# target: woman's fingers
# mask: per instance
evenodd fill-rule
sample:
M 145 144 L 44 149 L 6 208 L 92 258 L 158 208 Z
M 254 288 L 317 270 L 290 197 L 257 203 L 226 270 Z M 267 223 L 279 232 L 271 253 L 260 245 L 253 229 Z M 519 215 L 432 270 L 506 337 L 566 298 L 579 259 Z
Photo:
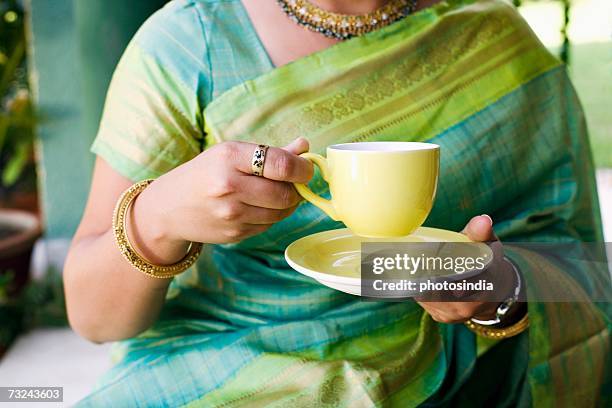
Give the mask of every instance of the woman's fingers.
M 236 198 L 242 202 L 253 206 L 274 209 L 287 209 L 295 206 L 302 200 L 291 183 L 270 180 L 262 177 L 242 175 L 237 178 Z
M 481 300 L 473 301 L 480 294 L 472 294 L 472 295 L 464 297 L 465 301 L 451 302 L 422 302 L 417 299 L 418 303 L 431 315 L 434 320 L 443 323 L 459 323 L 464 322 L 472 318 L 476 318 L 486 320 L 494 318 L 497 307 L 500 302 L 493 302 Z M 503 249 L 493 230 L 493 221 L 488 215 L 484 214 L 472 218 L 468 223 L 462 232 L 475 242 L 488 242 L 494 254 L 494 262 L 503 262 Z M 474 280 L 481 279 L 485 276 L 499 273 L 499 268 L 495 266 L 498 264 L 493 262 L 485 273 L 468 280 Z M 504 293 L 506 292 L 505 285 L 501 285 Z
M 234 243 L 239 242 L 250 237 L 261 233 L 270 228 L 271 224 L 239 224 L 241 225 L 236 225 L 231 228 L 223 229 L 222 231 L 223 239 L 219 242 L 226 243 Z
M 484 214 L 479 216 L 473 217 L 468 223 L 462 232 L 469 237 L 472 241 L 479 242 L 484 242 L 493 241 L 497 239 L 493 231 L 493 222 L 490 216 Z
M 419 302 L 420 305 L 431 315 L 433 319 L 441 323 L 461 323 L 473 318 L 479 318 L 485 320 L 494 318 L 496 308 L 498 304 L 487 302 Z
M 275 223 L 280 221 L 288 216 L 294 211 L 296 207 L 282 210 L 269 209 L 265 208 L 249 206 L 245 204 L 240 204 L 232 208 L 239 208 L 235 216 L 222 216 L 221 218 L 224 220 L 222 228 L 224 238 L 223 242 L 238 242 L 245 239 L 263 232 L 269 228 Z
M 272 224 L 280 221 L 287 217 L 295 210 L 295 206 L 284 209 L 273 209 L 253 206 L 233 200 L 222 204 L 215 210 L 213 214 L 217 219 L 221 221 L 220 225 L 231 226 L 240 226 L 244 224 Z
M 313 166 L 311 162 L 285 149 L 276 147 L 269 147 L 266 153 L 263 177 L 273 180 L 300 183 L 306 183 L 313 177 Z M 256 148 L 255 144 L 243 142 L 228 142 L 218 145 L 217 149 L 222 149 L 221 152 L 225 159 L 230 161 L 236 169 L 245 174 L 252 175 L 252 164 L 253 154 Z M 295 151 L 299 151 L 305 147 L 304 141 L 298 139 L 294 144 L 290 144 L 287 148 Z
M 248 206 L 241 220 L 243 223 L 254 225 L 267 225 L 277 223 L 292 214 L 295 210 L 296 206 L 284 209 L 272 209 L 252 206 Z
M 309 143 L 306 138 L 301 137 L 299 137 L 293 141 L 288 145 L 284 147 L 283 148 L 283 149 L 292 153 L 296 155 L 309 151 Z

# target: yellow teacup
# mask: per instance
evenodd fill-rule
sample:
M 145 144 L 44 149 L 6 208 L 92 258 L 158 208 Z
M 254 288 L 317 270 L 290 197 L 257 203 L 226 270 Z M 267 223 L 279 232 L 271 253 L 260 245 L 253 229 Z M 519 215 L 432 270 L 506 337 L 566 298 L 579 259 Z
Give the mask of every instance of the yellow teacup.
M 401 142 L 365 142 L 332 145 L 327 148 L 327 159 L 320 155 L 312 153 L 303 153 L 301 156 L 311 161 L 320 168 L 322 176 L 329 185 L 332 199 L 328 200 L 316 195 L 305 184 L 295 184 L 298 193 L 305 199 L 321 209 L 334 220 L 343 222 L 357 235 L 368 237 L 395 237 L 409 235 L 422 225 L 431 210 L 436 193 L 439 168 L 439 146 L 431 143 Z

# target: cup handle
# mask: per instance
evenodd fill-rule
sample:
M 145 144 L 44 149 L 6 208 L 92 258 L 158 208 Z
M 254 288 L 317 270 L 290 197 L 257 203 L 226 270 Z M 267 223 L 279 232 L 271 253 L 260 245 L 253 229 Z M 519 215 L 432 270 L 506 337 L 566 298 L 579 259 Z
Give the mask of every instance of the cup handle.
M 331 218 L 336 221 L 339 221 L 337 214 L 331 200 L 328 200 L 317 195 L 305 184 L 293 183 L 298 193 L 305 199 L 322 210 Z M 314 165 L 318 166 L 321 171 L 322 176 L 325 181 L 329 183 L 329 170 L 326 158 L 318 154 L 307 152 L 300 155 L 300 156 L 312 162 Z

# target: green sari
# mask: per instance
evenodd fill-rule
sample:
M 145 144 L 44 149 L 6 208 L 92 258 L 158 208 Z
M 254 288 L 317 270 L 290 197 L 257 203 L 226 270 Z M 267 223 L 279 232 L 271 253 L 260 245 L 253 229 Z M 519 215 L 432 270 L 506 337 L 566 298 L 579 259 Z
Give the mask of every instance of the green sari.
M 378 31 L 355 38 L 278 68 L 272 67 L 239 0 L 176 0 L 152 17 L 133 39 L 114 76 L 99 133 L 91 150 L 132 181 L 158 176 L 187 161 L 213 144 L 235 139 L 281 146 L 299 136 L 307 136 L 315 153 L 332 143 L 381 140 L 431 141 L 441 146 L 441 172 L 437 200 L 426 225 L 459 231 L 472 216 L 487 212 L 496 220 L 495 231 L 503 241 L 577 242 L 602 240 L 591 159 L 583 114 L 564 67 L 542 46 L 514 8 L 500 0 L 442 2 Z M 610 305 L 590 302 L 586 288 L 583 302 L 536 302 L 540 277 L 563 275 L 562 265 L 523 249 L 507 248 L 507 255 L 526 273 L 531 326 L 517 337 L 493 343 L 479 339 L 463 325 L 438 324 L 413 301 L 400 303 L 370 302 L 326 288 L 292 270 L 283 259 L 284 248 L 296 239 L 319 231 L 344 227 L 305 202 L 293 214 L 264 233 L 233 245 L 207 245 L 197 265 L 173 280 L 162 315 L 152 328 L 136 338 L 119 343 L 115 349 L 116 364 L 81 406 L 128 406 L 279 407 L 466 406 L 495 404 L 503 406 L 592 406 L 610 404 L 609 345 Z M 330 195 L 318 173 L 310 184 L 316 193 Z M 566 285 L 580 289 L 577 282 L 569 279 Z M 604 278 L 593 286 L 609 285 Z

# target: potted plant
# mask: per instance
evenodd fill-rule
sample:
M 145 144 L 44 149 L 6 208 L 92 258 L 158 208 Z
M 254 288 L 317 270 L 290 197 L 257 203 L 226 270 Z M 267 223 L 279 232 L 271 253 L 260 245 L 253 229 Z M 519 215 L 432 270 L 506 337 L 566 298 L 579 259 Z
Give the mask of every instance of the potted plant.
M 0 358 L 1 358 L 17 335 L 21 331 L 22 314 L 18 304 L 18 297 L 14 295 L 14 273 L 11 271 L 6 271 L 0 275 Z
M 55 327 L 62 327 L 67 325 L 67 319 L 61 272 L 52 267 L 41 278 L 30 282 L 24 289 L 17 294 L 15 292 L 15 275 L 12 270 L 0 275 L 0 359 L 18 334 L 38 326 Z
M 6 290 L 7 296 L 15 295 L 28 279 L 30 260 L 33 244 L 40 234 L 40 223 L 37 215 L 30 211 L 36 210 L 36 178 L 33 149 L 34 139 L 34 116 L 27 81 L 25 57 L 25 33 L 23 21 L 23 11 L 16 0 L 0 0 L 0 276 L 12 271 L 13 276 L 10 285 Z M 34 197 L 28 200 L 22 197 Z

